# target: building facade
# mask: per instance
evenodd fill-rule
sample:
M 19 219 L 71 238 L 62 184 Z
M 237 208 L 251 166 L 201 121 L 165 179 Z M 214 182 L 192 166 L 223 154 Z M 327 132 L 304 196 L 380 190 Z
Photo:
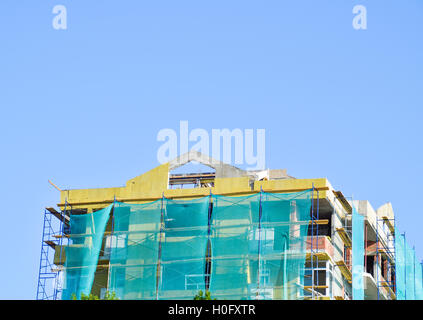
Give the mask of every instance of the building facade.
M 46 208 L 37 299 L 54 299 L 69 298 L 69 277 L 88 279 L 81 290 L 102 297 L 108 291 L 115 291 L 120 299 L 155 299 L 163 297 L 170 299 L 190 299 L 192 293 L 204 288 L 217 298 L 244 299 L 312 299 L 343 300 L 357 299 L 384 300 L 397 299 L 398 288 L 404 293 L 399 278 L 407 278 L 407 268 L 398 267 L 397 246 L 395 241 L 399 236 L 395 228 L 395 216 L 390 202 L 374 210 L 368 201 L 347 199 L 340 190 L 335 190 L 326 178 L 298 179 L 288 175 L 286 170 L 245 171 L 210 158 L 197 152 L 190 152 L 128 181 L 124 187 L 91 189 L 61 190 L 58 209 Z M 214 256 L 213 247 L 225 242 L 212 242 L 210 216 L 219 214 L 218 199 L 235 199 L 249 203 L 251 221 L 255 221 L 251 209 L 256 208 L 257 221 L 287 203 L 290 194 L 288 220 L 272 219 L 258 223 L 259 230 L 248 230 L 247 259 L 243 253 L 223 261 Z M 167 222 L 159 219 L 164 198 L 169 212 L 185 201 L 195 202 L 197 209 L 203 205 L 210 218 L 194 226 L 204 225 L 203 233 L 195 231 L 195 242 L 191 235 L 174 248 L 180 248 L 183 255 L 195 261 L 194 253 L 201 244 L 200 254 L 205 256 L 200 264 L 190 263 L 194 271 L 188 270 L 185 263 L 174 277 L 165 269 L 172 259 L 161 256 L 172 243 L 161 242 L 163 229 Z M 152 217 L 157 209 L 156 230 L 139 228 L 139 232 L 158 240 L 152 244 L 151 259 L 137 258 L 137 253 L 119 244 L 119 214 L 125 211 L 138 212 L 152 203 L 155 209 L 149 209 Z M 93 221 L 89 228 L 86 221 L 78 239 L 75 235 L 76 221 L 110 207 L 110 218 L 105 223 L 99 240 L 92 233 L 100 225 Z M 91 264 L 92 276 L 85 273 L 71 255 L 77 251 L 81 255 L 96 255 Z M 178 168 L 192 161 L 200 163 L 210 168 L 209 172 L 177 173 Z M 415 262 L 413 281 L 420 282 L 414 289 L 413 297 L 417 298 L 421 291 L 421 265 Z M 132 270 L 134 280 L 131 289 L 122 289 L 121 281 L 128 281 L 129 260 L 139 263 Z M 220 279 L 223 273 L 227 277 L 220 280 L 224 283 L 239 281 L 245 283 L 236 288 L 221 289 L 211 278 Z M 292 207 L 299 208 L 305 201 L 305 193 L 310 207 L 305 207 L 307 218 L 296 219 Z M 240 242 L 229 242 L 222 246 L 227 257 L 241 247 Z M 187 235 L 176 228 L 175 234 L 164 236 L 177 242 Z M 277 243 L 277 232 L 285 232 L 289 240 Z M 235 210 L 222 207 L 229 220 Z M 172 281 L 167 279 L 177 279 L 173 288 L 161 291 Z M 286 255 L 293 250 L 299 255 L 295 261 Z M 126 252 L 124 260 L 115 249 L 119 247 Z M 148 236 L 137 236 L 138 241 L 145 243 Z M 126 221 L 126 231 L 135 228 Z M 191 244 L 192 254 L 187 254 L 188 248 L 183 246 Z M 267 195 L 265 209 L 261 195 Z M 149 254 L 140 246 L 139 254 Z M 258 251 L 258 259 L 249 253 Z M 266 225 L 270 220 L 278 224 Z M 89 243 L 89 249 L 83 248 L 84 244 Z M 231 229 L 242 227 L 232 224 Z M 186 220 L 194 219 L 192 214 Z M 271 202 L 273 195 L 278 198 Z

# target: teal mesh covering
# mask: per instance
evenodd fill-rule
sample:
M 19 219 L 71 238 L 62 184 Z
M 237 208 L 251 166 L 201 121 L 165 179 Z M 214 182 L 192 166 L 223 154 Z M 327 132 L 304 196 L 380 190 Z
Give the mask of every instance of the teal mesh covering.
M 310 220 L 311 190 L 306 192 L 282 194 L 262 193 L 241 197 L 212 196 L 191 200 L 172 200 L 163 198 L 154 202 L 142 204 L 128 204 L 118 202 L 114 203 L 112 233 L 106 240 L 106 248 L 110 250 L 108 290 L 115 293 L 119 299 L 185 299 L 192 300 L 199 290 L 210 290 L 215 299 L 299 299 L 303 297 L 304 274 L 307 233 Z M 64 293 L 64 298 L 70 298 L 71 293 L 90 293 L 105 229 L 111 210 L 111 206 L 92 214 L 71 216 L 72 246 L 66 249 L 67 261 L 67 288 Z
M 405 292 L 406 300 L 415 300 L 415 257 L 413 248 L 410 247 L 406 241 L 405 244 L 405 249 L 406 255 L 405 259 L 406 277 L 406 290 Z
M 211 253 L 212 257 L 211 270 L 210 290 L 215 298 L 220 299 L 232 299 L 239 300 L 254 299 L 257 288 L 258 264 L 258 236 L 257 232 L 259 216 L 259 195 L 237 197 L 213 196 L 212 226 L 211 241 Z
M 262 212 L 260 226 L 260 231 L 259 272 L 260 276 L 259 287 L 260 299 L 267 299 L 294 300 L 303 297 L 304 273 L 306 255 L 307 235 L 310 220 L 311 198 L 311 194 L 308 190 L 307 192 L 297 193 L 278 194 L 266 193 L 262 193 Z
M 304 267 L 306 255 L 306 238 L 310 217 L 311 197 L 309 192 L 290 194 L 276 194 L 264 193 L 243 197 L 213 196 L 212 231 L 212 257 L 210 290 L 217 299 L 298 299 L 302 295 L 303 289 Z
M 399 231 L 395 227 L 395 235 L 396 233 L 395 242 L 395 266 L 396 288 L 396 294 L 397 300 L 406 300 L 405 292 L 406 294 L 406 271 L 405 260 L 406 256 L 405 245 L 405 239 L 403 235 L 401 235 Z
M 112 234 L 104 238 L 105 231 L 113 205 L 90 214 L 70 215 L 70 245 L 65 247 L 65 279 L 62 299 L 71 299 L 74 293 L 79 299 L 82 293 L 87 295 L 91 292 L 102 246 L 105 238 L 105 257 L 110 249 L 108 290 L 115 293 L 119 299 L 185 299 L 192 300 L 199 290 L 209 288 L 214 298 L 243 300 L 256 299 L 300 299 L 304 297 L 304 271 L 311 204 L 311 190 L 305 192 L 280 194 L 263 192 L 249 196 L 231 197 L 215 195 L 198 199 L 181 201 L 165 199 L 143 204 L 128 204 L 118 202 L 114 204 Z M 395 227 L 395 276 L 396 296 L 397 300 L 423 300 L 422 266 L 417 260 L 415 250 L 406 243 L 405 238 Z M 352 218 L 352 288 L 354 300 L 364 300 L 363 272 L 364 246 L 364 218 L 353 207 Z
M 185 299 L 192 300 L 199 290 L 205 291 L 205 286 L 206 276 L 205 272 L 206 264 L 206 253 L 208 238 L 208 217 L 210 198 L 206 197 L 200 199 L 183 201 L 171 200 L 166 200 L 164 219 L 164 225 L 160 264 L 161 270 L 160 274 L 159 299 Z
M 364 300 L 364 283 L 363 285 L 364 265 L 364 218 L 353 206 L 352 215 L 352 281 L 353 300 Z
M 423 300 L 423 287 L 422 270 L 422 266 L 416 259 L 415 264 L 415 299 L 418 300 Z
M 396 273 L 396 292 L 397 300 L 423 300 L 422 266 L 418 261 L 416 257 L 415 251 L 405 240 L 405 235 L 400 233 L 396 228 L 395 230 L 396 234 L 395 245 L 396 265 L 395 263 Z
M 134 204 L 116 203 L 114 210 L 114 222 L 111 246 L 109 280 L 109 291 L 114 291 L 119 299 L 156 299 L 157 269 L 160 236 L 160 232 L 162 205 L 162 199 L 154 202 L 145 204 Z
M 88 214 L 70 216 L 70 245 L 65 248 L 65 255 L 66 259 L 65 266 L 65 280 L 64 289 L 62 293 L 62 299 L 67 300 L 71 299 L 74 293 L 79 299 L 82 293 L 86 295 L 90 294 L 93 282 L 105 230 L 111 212 L 112 204 L 104 209 Z

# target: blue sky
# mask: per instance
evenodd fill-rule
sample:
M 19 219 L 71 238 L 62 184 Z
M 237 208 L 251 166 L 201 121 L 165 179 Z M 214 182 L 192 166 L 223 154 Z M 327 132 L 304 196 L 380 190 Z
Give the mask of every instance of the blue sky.
M 59 193 L 46 182 L 49 178 L 62 188 L 121 186 L 129 179 L 158 165 L 156 153 L 160 144 L 155 138 L 161 128 L 179 129 L 179 120 L 188 120 L 191 128 L 266 129 L 266 166 L 272 168 L 288 168 L 288 173 L 299 178 L 327 177 L 335 187 L 355 199 L 368 199 L 375 208 L 388 201 L 392 202 L 400 231 L 406 231 L 408 243 L 415 245 L 419 259 L 423 258 L 421 195 L 422 168 L 423 42 L 423 2 L 419 0 L 395 1 L 380 0 L 330 1 L 317 0 L 275 1 L 165 1 L 1 0 L 0 5 L 0 119 L 2 219 L 0 226 L 1 263 L 0 268 L 0 299 L 35 299 L 44 207 L 59 203 Z M 366 5 L 368 13 L 367 30 L 354 30 L 352 8 L 358 4 Z M 68 30 L 54 30 L 52 8 L 58 4 L 67 6 Z

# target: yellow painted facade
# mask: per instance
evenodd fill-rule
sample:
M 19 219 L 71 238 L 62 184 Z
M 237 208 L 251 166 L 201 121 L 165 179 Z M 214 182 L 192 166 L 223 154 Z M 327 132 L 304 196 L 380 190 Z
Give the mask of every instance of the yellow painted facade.
M 66 202 L 71 205 L 73 209 L 80 208 L 86 208 L 90 211 L 93 209 L 101 208 L 111 203 L 115 199 L 118 201 L 134 203 L 140 203 L 153 201 L 162 197 L 173 198 L 190 199 L 209 195 L 210 191 L 214 194 L 235 196 L 256 193 L 262 189 L 268 192 L 292 192 L 304 190 L 312 188 L 313 183 L 315 188 L 319 189 L 319 198 L 324 198 L 333 192 L 327 191 L 332 189 L 326 178 L 310 179 L 290 179 L 259 181 L 254 181 L 253 188 L 249 177 L 217 178 L 214 181 L 214 187 L 210 188 L 174 189 L 168 189 L 169 171 L 169 164 L 163 164 L 145 173 L 127 181 L 126 185 L 122 187 L 108 188 L 82 189 L 65 190 L 61 191 L 60 203 L 57 205 L 63 210 Z

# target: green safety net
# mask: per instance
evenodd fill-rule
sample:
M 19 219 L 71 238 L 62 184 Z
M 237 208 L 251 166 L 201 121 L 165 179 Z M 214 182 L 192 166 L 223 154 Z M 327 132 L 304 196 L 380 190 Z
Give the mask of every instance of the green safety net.
M 164 199 L 145 204 L 135 204 L 117 203 L 114 212 L 114 224 L 110 262 L 110 277 L 109 290 L 116 293 L 117 297 L 121 299 L 188 299 L 192 300 L 199 290 L 205 290 L 205 282 L 206 252 L 208 237 L 208 220 L 209 196 L 201 199 L 182 201 Z
M 260 221 L 259 256 L 259 273 L 260 275 L 259 286 L 260 299 L 266 299 L 293 300 L 303 298 L 303 293 L 305 266 L 307 243 L 307 232 L 309 227 L 311 203 L 311 191 L 281 194 L 265 193 L 262 194 L 262 212 Z
M 406 285 L 405 296 L 406 300 L 415 300 L 415 257 L 414 250 L 413 248 L 409 246 L 407 242 L 405 242 L 405 258 L 406 280 Z
M 204 197 L 204 198 L 192 200 L 166 200 L 164 215 L 163 234 L 161 246 L 160 263 L 160 282 L 158 296 L 159 299 L 185 299 L 192 300 L 199 290 L 205 291 L 206 275 L 206 258 L 208 238 L 208 220 L 210 197 Z
M 232 197 L 213 195 L 213 205 L 211 229 L 211 268 L 210 291 L 216 299 L 223 299 L 242 300 L 253 299 L 257 290 L 258 262 L 258 236 L 257 232 L 259 217 L 259 195 Z
M 192 300 L 199 290 L 210 289 L 214 298 L 239 300 L 258 299 L 302 299 L 306 293 L 303 285 L 310 285 L 304 272 L 307 244 L 307 233 L 310 221 L 312 191 L 279 194 L 263 192 L 248 196 L 233 197 L 214 195 L 192 200 L 177 200 L 163 199 L 143 204 L 130 204 L 117 202 L 94 213 L 70 216 L 69 246 L 64 246 L 65 275 L 62 299 L 71 299 L 74 293 L 78 299 L 82 294 L 90 295 L 104 239 L 106 244 L 104 251 L 110 250 L 108 290 L 115 293 L 119 299 L 185 299 Z M 415 250 L 406 243 L 405 236 L 395 229 L 395 276 L 396 296 L 397 300 L 423 300 L 422 265 L 417 261 Z M 353 207 L 352 218 L 352 248 L 353 300 L 364 300 L 363 272 L 364 244 L 364 218 Z M 104 233 L 113 207 L 112 234 L 105 239 Z
M 105 230 L 111 212 L 112 204 L 110 206 L 90 214 L 76 215 L 71 214 L 70 219 L 70 228 L 69 245 L 65 247 L 65 277 L 62 295 L 62 300 L 69 300 L 75 294 L 78 299 L 81 298 L 81 294 L 89 295 L 92 287 L 102 244 Z
M 395 242 L 395 269 L 396 291 L 396 296 L 397 300 L 406 300 L 406 268 L 405 261 L 406 255 L 405 244 L 405 240 L 404 235 L 400 234 L 397 228 L 395 228 L 395 235 L 396 233 Z
M 395 265 L 396 271 L 396 294 L 397 300 L 423 300 L 422 266 L 418 261 L 416 256 L 415 249 L 406 242 L 404 234 L 400 234 L 396 228 L 395 230 L 396 234 L 395 245 L 395 253 L 396 261 Z
M 363 282 L 364 270 L 364 218 L 353 206 L 352 213 L 352 291 L 354 300 L 364 300 L 364 286 Z
M 422 265 L 415 258 L 415 270 L 414 268 L 415 274 L 415 300 L 423 300 L 423 288 L 422 269 Z
M 238 197 L 213 196 L 213 202 L 211 244 L 211 271 L 210 290 L 217 299 L 234 299 L 238 300 L 257 299 L 299 299 L 303 293 L 304 268 L 306 255 L 306 240 L 308 227 L 310 219 L 311 191 L 301 193 L 281 194 L 262 193 L 250 196 Z
M 113 234 L 111 238 L 111 243 L 109 279 L 109 292 L 115 292 L 118 299 L 156 299 L 157 283 L 157 268 L 160 237 L 161 216 L 163 201 L 159 200 L 154 202 L 145 204 L 129 204 L 117 202 L 114 209 Z
M 307 232 L 310 220 L 311 191 L 297 193 L 277 194 L 263 192 L 249 196 L 231 197 L 215 195 L 192 200 L 172 200 L 164 198 L 150 203 L 138 204 L 114 203 L 112 231 L 105 241 L 105 251 L 110 252 L 108 290 L 115 293 L 119 299 L 185 299 L 192 300 L 199 291 L 209 289 L 215 299 L 299 299 L 304 297 L 304 268 L 306 256 Z M 62 297 L 70 298 L 72 293 L 90 293 L 106 226 L 112 206 L 94 213 L 71 217 L 72 243 L 66 250 L 67 286 Z

